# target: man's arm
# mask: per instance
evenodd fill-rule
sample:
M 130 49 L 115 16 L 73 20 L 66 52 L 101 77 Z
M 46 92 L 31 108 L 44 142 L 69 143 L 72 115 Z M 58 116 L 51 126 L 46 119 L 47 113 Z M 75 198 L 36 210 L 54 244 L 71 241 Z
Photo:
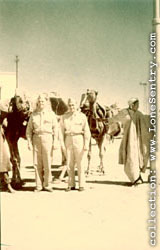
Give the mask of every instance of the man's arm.
M 32 114 L 29 119 L 29 120 L 26 131 L 26 136 L 28 144 L 28 149 L 31 150 L 32 148 L 32 143 L 33 131 L 33 127 Z

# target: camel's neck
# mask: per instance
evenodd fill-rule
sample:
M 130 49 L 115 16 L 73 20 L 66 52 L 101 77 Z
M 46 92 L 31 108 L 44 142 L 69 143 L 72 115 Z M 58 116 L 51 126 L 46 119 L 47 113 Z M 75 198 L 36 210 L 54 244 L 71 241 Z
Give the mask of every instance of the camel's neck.
M 92 102 L 91 104 L 90 102 L 90 107 L 92 111 L 96 110 L 96 102 Z
M 96 102 L 92 103 L 90 103 L 90 110 L 94 117 L 97 117 L 97 113 Z
M 90 106 L 91 108 L 95 108 L 96 106 L 96 101 L 94 102 L 90 102 Z

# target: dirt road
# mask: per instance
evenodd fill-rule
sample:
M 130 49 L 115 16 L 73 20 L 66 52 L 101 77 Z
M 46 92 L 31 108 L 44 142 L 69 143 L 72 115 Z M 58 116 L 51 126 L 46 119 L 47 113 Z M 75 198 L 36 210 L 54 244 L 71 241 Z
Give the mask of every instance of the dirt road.
M 114 143 L 108 144 L 105 158 L 106 176 L 101 176 L 96 171 L 98 163 L 98 154 L 97 147 L 93 145 L 92 164 L 92 174 L 87 179 L 86 189 L 84 192 L 74 191 L 66 193 L 64 190 L 67 185 L 65 182 L 58 184 L 53 184 L 53 193 L 42 192 L 37 194 L 33 192 L 34 186 L 34 171 L 32 165 L 32 157 L 31 153 L 27 151 L 26 142 L 21 140 L 20 144 L 20 148 L 22 160 L 22 177 L 26 179 L 26 183 L 22 191 L 18 191 L 14 194 L 5 193 L 1 193 L 1 241 L 3 250 L 100 250 L 140 250 L 159 249 L 158 242 L 156 247 L 151 247 L 149 243 L 150 237 L 150 233 L 148 220 L 150 219 L 150 208 L 149 197 L 150 187 L 148 183 L 141 184 L 136 187 L 131 187 L 127 185 L 128 180 L 123 171 L 123 166 L 118 165 L 118 151 L 120 140 L 116 139 Z M 60 161 L 59 152 L 55 152 L 53 164 L 58 165 Z M 61 168 L 53 166 L 53 173 L 59 175 Z M 146 181 L 149 171 L 142 176 Z M 156 239 L 158 238 L 158 227 Z

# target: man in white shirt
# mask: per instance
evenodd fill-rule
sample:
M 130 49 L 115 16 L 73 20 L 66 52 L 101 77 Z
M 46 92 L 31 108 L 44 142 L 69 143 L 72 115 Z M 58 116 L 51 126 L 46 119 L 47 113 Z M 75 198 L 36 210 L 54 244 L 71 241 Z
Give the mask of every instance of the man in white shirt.
M 70 99 L 69 98 L 68 103 L 69 112 L 63 115 L 61 121 L 61 129 L 66 149 L 67 165 L 68 173 L 69 177 L 68 182 L 68 187 L 65 191 L 75 190 L 75 164 L 77 167 L 78 173 L 79 191 L 83 191 L 84 190 L 85 182 L 85 167 L 82 163 L 85 151 L 88 151 L 89 147 L 90 136 L 90 130 L 89 128 L 87 119 L 85 115 L 79 111 L 78 112 L 76 106 L 76 102 L 74 99 Z
M 27 126 L 26 135 L 28 142 L 28 146 L 29 150 L 31 150 L 33 145 L 33 158 L 36 177 L 36 187 L 35 191 L 39 191 L 44 190 L 51 192 L 52 192 L 51 181 L 52 183 L 51 166 L 51 153 L 56 143 L 58 131 L 58 125 L 56 116 L 54 112 L 50 110 L 47 109 L 47 99 L 44 95 L 40 95 L 37 100 L 37 106 L 36 110 L 32 113 Z

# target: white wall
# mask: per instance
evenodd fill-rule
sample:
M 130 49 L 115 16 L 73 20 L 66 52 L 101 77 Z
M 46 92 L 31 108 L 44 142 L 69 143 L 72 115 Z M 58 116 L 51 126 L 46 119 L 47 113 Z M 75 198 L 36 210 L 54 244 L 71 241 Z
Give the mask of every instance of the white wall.
M 0 93 L 1 91 L 0 95 L 1 93 L 0 99 L 2 100 L 9 99 L 14 96 L 16 87 L 16 73 L 14 72 L 0 72 L 0 86 L 1 90 Z

